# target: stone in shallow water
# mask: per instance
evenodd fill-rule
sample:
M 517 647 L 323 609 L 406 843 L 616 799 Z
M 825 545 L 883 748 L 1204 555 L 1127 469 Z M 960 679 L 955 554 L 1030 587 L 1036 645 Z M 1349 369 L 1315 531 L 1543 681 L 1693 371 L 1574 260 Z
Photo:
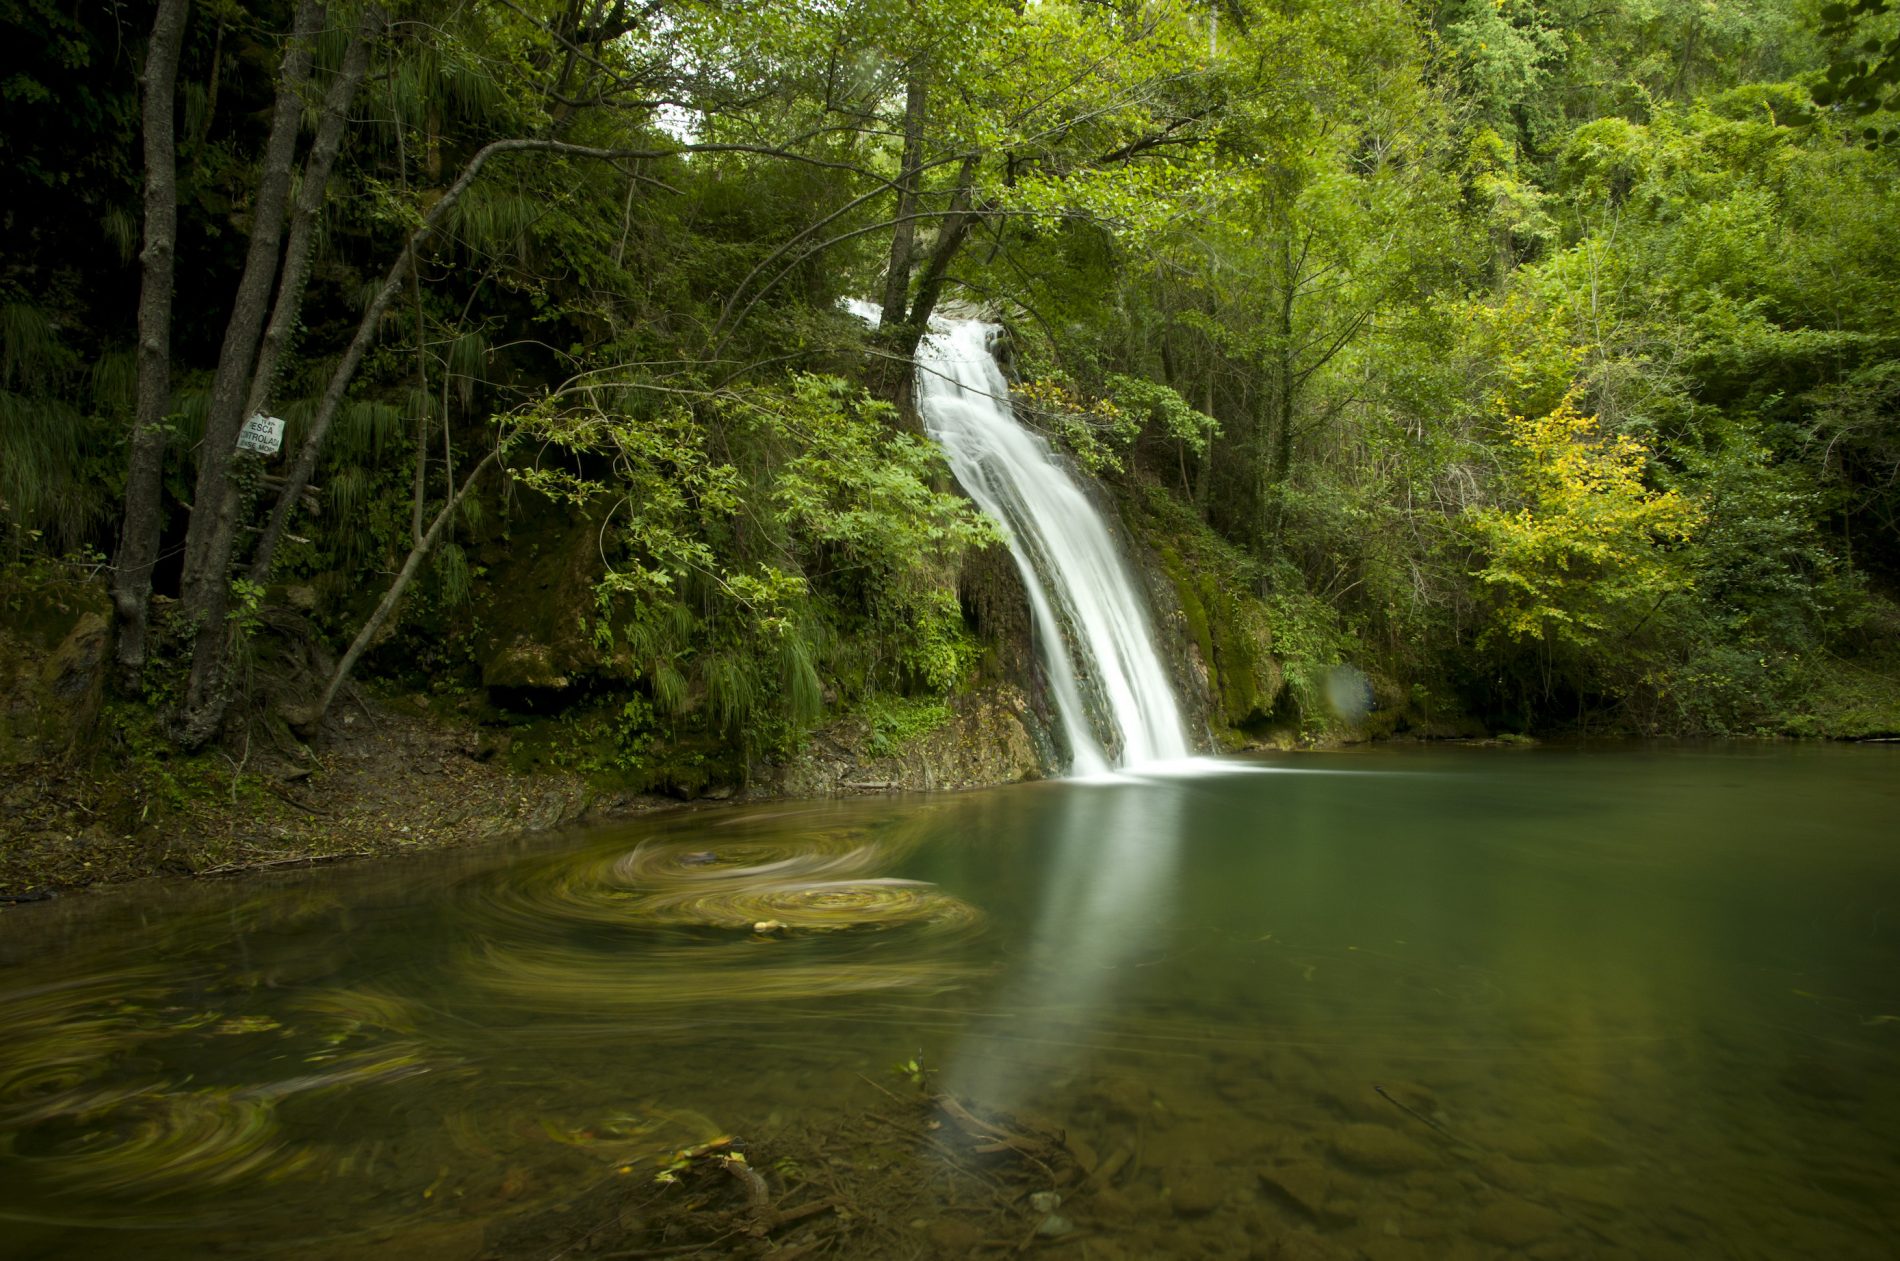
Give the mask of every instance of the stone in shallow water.
M 1523 1199 L 1513 1197 L 1495 1201 L 1481 1209 L 1472 1220 L 1470 1228 L 1471 1234 L 1484 1241 L 1506 1247 L 1522 1248 L 1537 1242 L 1559 1231 L 1564 1225 L 1563 1217 L 1551 1210 Z
M 1538 1179 L 1525 1164 L 1507 1157 L 1500 1156 L 1486 1159 L 1478 1165 L 1477 1173 L 1487 1182 L 1502 1191 L 1522 1192 L 1538 1184 Z
M 417 1261 L 474 1261 L 485 1254 L 484 1230 L 479 1221 L 425 1226 L 400 1232 L 372 1249 L 376 1255 L 400 1256 Z
M 1436 1158 L 1431 1151 L 1389 1127 L 1367 1123 L 1343 1125 L 1333 1133 L 1331 1147 L 1334 1154 L 1343 1164 L 1363 1172 L 1379 1174 L 1403 1172 L 1436 1163 Z
M 1351 1203 L 1340 1198 L 1338 1192 L 1338 1175 L 1317 1163 L 1303 1163 L 1260 1170 L 1257 1174 L 1265 1190 L 1322 1224 L 1347 1225 L 1356 1218 L 1356 1212 Z
M 1444 1248 L 1438 1243 L 1427 1244 L 1412 1239 L 1377 1236 L 1359 1241 L 1359 1251 L 1369 1261 L 1445 1261 L 1446 1255 Z
M 1546 1144 L 1553 1160 L 1571 1165 L 1596 1166 L 1616 1164 L 1624 1158 L 1622 1153 L 1613 1145 L 1592 1131 L 1576 1127 L 1565 1127 L 1550 1133 Z
M 928 1238 L 935 1247 L 949 1254 L 964 1252 L 973 1253 L 980 1248 L 987 1234 L 980 1226 L 971 1222 L 957 1219 L 940 1219 L 929 1224 L 927 1231 Z
M 1224 1199 L 1224 1191 L 1213 1168 L 1207 1165 L 1179 1165 L 1172 1170 L 1169 1177 L 1170 1197 L 1173 1210 L 1177 1215 L 1186 1217 L 1203 1216 L 1219 1208 Z
M 1274 1261 L 1347 1261 L 1352 1255 L 1349 1251 L 1315 1234 L 1304 1231 L 1294 1231 L 1282 1236 L 1276 1243 L 1272 1251 L 1266 1255 Z
M 1099 1108 L 1104 1117 L 1113 1122 L 1125 1123 L 1138 1122 L 1150 1116 L 1154 1110 L 1153 1097 L 1147 1085 L 1133 1078 L 1115 1077 L 1099 1082 L 1084 1101 Z

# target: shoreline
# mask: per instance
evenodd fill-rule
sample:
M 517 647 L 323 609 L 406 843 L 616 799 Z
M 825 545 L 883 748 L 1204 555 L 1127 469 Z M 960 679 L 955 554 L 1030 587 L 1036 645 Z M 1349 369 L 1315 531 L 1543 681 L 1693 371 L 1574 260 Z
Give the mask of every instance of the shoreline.
M 1023 715 L 980 699 L 965 705 L 952 721 L 894 756 L 866 757 L 848 718 L 814 738 L 803 752 L 749 787 L 689 798 L 607 790 L 572 771 L 513 771 L 492 757 L 478 730 L 417 716 L 384 699 L 333 720 L 324 749 L 305 766 L 273 753 L 226 770 L 228 789 L 218 797 L 200 777 L 191 795 L 128 829 L 110 827 L 107 811 L 150 813 L 167 790 L 129 765 L 112 774 L 59 763 L 31 764 L 20 781 L 0 789 L 0 911 L 149 879 L 236 880 L 278 871 L 448 852 L 512 836 L 535 836 L 567 827 L 690 809 L 988 788 L 1044 778 Z M 1524 749 L 1596 740 L 1692 743 L 1712 737 L 1610 736 L 1426 736 L 1404 732 L 1355 739 L 1337 735 L 1314 741 L 1262 741 L 1213 754 L 1318 752 L 1405 744 Z M 1008 729 L 990 761 L 970 752 L 970 737 L 994 738 L 1000 725 Z M 1784 734 L 1719 737 L 1725 742 L 1780 744 L 1814 739 Z M 1829 738 L 1825 743 L 1897 743 L 1893 738 Z

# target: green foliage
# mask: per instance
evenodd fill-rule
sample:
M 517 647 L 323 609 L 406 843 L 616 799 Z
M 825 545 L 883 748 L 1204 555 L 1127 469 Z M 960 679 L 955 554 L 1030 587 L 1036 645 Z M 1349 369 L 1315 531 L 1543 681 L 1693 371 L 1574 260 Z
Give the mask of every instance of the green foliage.
M 1810 88 L 1814 102 L 1858 126 L 1858 137 L 1871 147 L 1890 146 L 1900 139 L 1900 129 L 1891 120 L 1900 107 L 1900 25 L 1891 20 L 1893 12 L 1889 0 L 1855 0 L 1851 3 L 1827 3 L 1820 8 L 1822 34 L 1834 42 L 1837 52 L 1828 64 L 1821 81 Z
M 1481 646 L 1492 637 L 1589 650 L 1620 630 L 1625 637 L 1666 598 L 1689 584 L 1667 549 L 1693 535 L 1701 514 L 1674 491 L 1652 491 L 1642 480 L 1648 452 L 1628 435 L 1604 435 L 1594 417 L 1582 416 L 1567 399 L 1551 412 L 1536 418 L 1510 416 L 1505 425 L 1514 458 L 1503 505 L 1472 508 L 1465 521 L 1486 563 L 1474 576 L 1488 591 L 1492 625 L 1479 637 Z
M 109 494 L 118 479 L 112 465 L 111 424 L 131 413 L 125 354 L 102 355 L 89 374 L 81 371 L 80 360 L 47 310 L 29 303 L 0 301 L 0 526 L 15 551 L 41 537 L 58 552 L 95 543 L 111 512 Z
M 1895 14 L 1884 0 L 1810 6 L 1789 0 L 1451 0 L 1423 8 L 1382 0 L 1255 6 L 1215 27 L 1204 3 L 768 2 L 614 9 L 628 29 L 564 47 L 534 11 L 475 5 L 392 25 L 377 42 L 323 212 L 311 280 L 273 406 L 297 444 L 379 278 L 482 145 L 518 135 L 666 155 L 612 160 L 529 152 L 495 157 L 442 220 L 345 399 L 277 572 L 318 589 L 321 627 L 344 643 L 459 477 L 500 442 L 508 489 L 469 497 L 370 668 L 471 673 L 498 599 L 489 567 L 536 540 L 522 496 L 555 502 L 594 532 L 588 600 L 543 619 L 580 633 L 563 753 L 573 764 L 695 790 L 728 764 L 792 747 L 829 713 L 871 713 L 874 743 L 895 749 L 983 660 L 955 596 L 963 556 L 995 537 L 887 400 L 899 375 L 840 327 L 839 294 L 879 294 L 895 240 L 906 122 L 916 130 L 911 289 L 984 304 L 1009 328 L 1020 414 L 1122 490 L 1160 497 L 1152 529 L 1231 726 L 1321 728 L 1325 677 L 1340 661 L 1518 726 L 1578 718 L 1654 730 L 1820 729 L 1851 705 L 1802 706 L 1810 692 L 1880 659 L 1865 630 L 1900 564 L 1900 194 L 1892 162 Z M 0 282 L 0 524 L 12 557 L 96 556 L 112 546 L 136 381 L 132 304 L 142 223 L 137 38 L 114 8 L 15 4 L 21 56 L 0 90 L 18 120 L 0 157 L 13 248 Z M 195 5 L 180 67 L 178 292 L 159 592 L 171 595 L 212 375 L 250 225 L 284 13 Z M 337 8 L 317 52 L 322 77 L 338 65 L 350 15 Z M 237 588 L 233 618 L 261 634 L 263 590 Z
M 750 752 L 783 751 L 823 718 L 827 691 L 944 694 L 963 681 L 977 657 L 954 594 L 954 579 L 964 550 L 990 542 L 995 531 L 964 499 L 933 488 L 948 477 L 936 448 L 891 426 L 891 407 L 851 390 L 838 378 L 795 373 L 776 384 L 741 391 L 705 392 L 696 406 L 655 400 L 639 383 L 595 384 L 542 402 L 510 419 L 510 449 L 536 455 L 516 465 L 519 482 L 558 501 L 598 514 L 605 571 L 596 588 L 591 635 L 595 648 L 644 690 L 639 710 L 622 713 L 615 747 L 624 766 L 637 763 L 645 746 L 626 734 L 700 725 Z M 715 443 L 733 458 L 712 459 Z
M 868 756 L 881 758 L 897 755 L 912 741 L 939 728 L 951 720 L 952 715 L 948 706 L 928 698 L 906 698 L 880 695 L 866 698 L 857 709 L 869 731 L 863 749 Z
M 764 435 L 796 452 L 776 468 L 768 490 L 791 550 L 812 582 L 852 608 L 854 629 L 869 636 L 879 657 L 889 661 L 889 683 L 941 694 L 958 685 L 974 661 L 975 650 L 965 630 L 953 590 L 963 553 L 997 539 L 994 527 L 963 498 L 935 488 L 947 480 L 947 470 L 936 446 L 891 429 L 889 408 L 861 395 L 853 399 L 842 380 L 799 374 L 782 390 L 745 401 L 744 419 Z

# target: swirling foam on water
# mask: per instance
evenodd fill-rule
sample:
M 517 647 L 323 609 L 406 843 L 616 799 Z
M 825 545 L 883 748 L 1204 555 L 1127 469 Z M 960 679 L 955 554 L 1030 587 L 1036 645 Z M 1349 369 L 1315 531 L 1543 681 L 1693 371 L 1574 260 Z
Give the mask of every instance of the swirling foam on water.
M 870 874 L 890 863 L 900 848 L 848 830 L 779 839 L 741 838 L 708 848 L 702 838 L 649 840 L 629 850 L 552 858 L 471 890 L 469 916 L 483 937 L 464 951 L 461 962 L 469 981 L 529 1008 L 572 1014 L 657 1005 L 786 1000 L 896 988 L 944 989 L 968 979 L 970 966 L 944 956 L 945 938 L 971 930 L 981 921 L 975 909 L 926 883 Z M 625 950 L 629 933 L 641 940 L 637 955 Z

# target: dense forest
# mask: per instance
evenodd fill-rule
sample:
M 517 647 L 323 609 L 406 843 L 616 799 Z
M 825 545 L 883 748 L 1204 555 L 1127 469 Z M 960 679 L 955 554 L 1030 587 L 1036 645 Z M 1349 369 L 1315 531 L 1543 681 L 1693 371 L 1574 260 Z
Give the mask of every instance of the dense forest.
M 0 214 L 0 646 L 49 678 L 79 607 L 99 609 L 103 746 L 143 758 L 309 740 L 355 685 L 455 699 L 484 723 L 520 732 L 509 756 L 685 793 L 743 778 L 844 715 L 885 745 L 939 722 L 957 698 L 1020 667 L 993 630 L 995 529 L 958 491 L 913 408 L 912 357 L 934 314 L 978 313 L 999 323 L 1020 414 L 1102 480 L 1210 685 L 1209 725 L 1229 742 L 1338 735 L 1325 680 L 1348 662 L 1371 682 L 1370 731 L 1884 735 L 1900 725 L 1900 533 L 1900 16 L 1883 0 L 1045 0 L 467 0 L 463 3 L 7 0 Z M 0 755 L 30 744 L 18 701 Z M 882 310 L 875 330 L 842 306 L 854 297 Z

